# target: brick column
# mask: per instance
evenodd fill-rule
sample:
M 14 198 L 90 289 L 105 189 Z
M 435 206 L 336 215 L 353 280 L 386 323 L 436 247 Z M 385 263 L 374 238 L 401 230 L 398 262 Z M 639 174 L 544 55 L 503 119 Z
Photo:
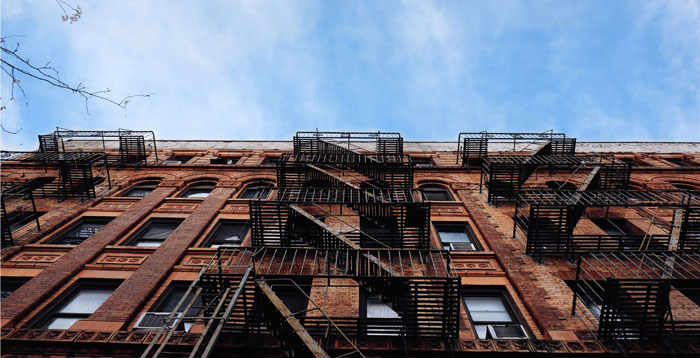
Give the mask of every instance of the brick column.
M 565 297 L 554 297 L 545 287 L 552 289 L 568 290 L 568 286 L 562 281 L 550 273 L 545 266 L 534 262 L 530 257 L 526 256 L 521 243 L 508 237 L 498 230 L 497 225 L 480 198 L 461 189 L 458 194 L 473 221 L 490 247 L 526 306 L 535 322 L 543 333 L 549 334 L 553 331 L 560 331 L 572 329 L 586 329 L 575 319 L 571 319 L 570 312 L 571 296 Z
M 103 330 L 118 330 L 134 317 L 162 283 L 185 254 L 188 248 L 192 245 L 222 208 L 235 189 L 219 187 L 213 190 L 201 204 L 193 211 L 149 258 L 144 261 L 136 272 L 118 288 L 100 308 L 88 319 L 80 321 L 73 327 L 77 329 L 89 329 L 99 326 Z
M 103 250 L 106 246 L 112 244 L 123 237 L 123 233 L 127 231 L 143 219 L 167 197 L 175 191 L 176 187 L 159 187 L 113 220 L 96 233 L 62 256 L 54 263 L 11 294 L 2 304 L 1 311 L 3 328 L 11 327 L 24 317 L 32 309 L 46 299 L 60 287 L 81 271 L 84 265 L 94 260 Z

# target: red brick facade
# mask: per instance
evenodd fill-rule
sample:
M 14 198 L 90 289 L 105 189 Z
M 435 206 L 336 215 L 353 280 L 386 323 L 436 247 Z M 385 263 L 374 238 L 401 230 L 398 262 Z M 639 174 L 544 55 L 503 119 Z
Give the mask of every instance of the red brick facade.
M 173 154 L 193 156 L 187 163 L 178 165 L 158 163 L 140 167 L 130 165 L 111 172 L 112 190 L 99 183 L 97 198 L 88 200 L 37 198 L 37 210 L 47 212 L 40 217 L 41 231 L 32 222 L 12 233 L 15 246 L 2 250 L 2 281 L 27 280 L 1 302 L 3 357 L 16 355 L 100 357 L 105 356 L 140 356 L 157 331 L 133 328 L 141 315 L 161 303 L 173 283 L 189 284 L 212 259 L 217 250 L 201 246 L 214 233 L 220 220 L 250 221 L 249 199 L 240 198 L 246 188 L 259 183 L 276 184 L 276 166 L 265 164 L 265 158 L 274 158 L 291 149 L 291 143 L 275 142 L 262 149 L 239 141 L 219 150 L 214 142 L 207 148 L 188 142 L 171 142 L 159 154 L 161 160 Z M 615 354 L 624 350 L 631 354 L 668 352 L 657 342 L 637 341 L 626 346 L 590 339 L 596 317 L 583 305 L 577 305 L 577 316 L 571 316 L 573 293 L 569 282 L 576 278 L 576 264 L 562 257 L 545 257 L 540 261 L 526 253 L 526 239 L 520 231 L 513 237 L 514 203 L 490 204 L 480 187 L 480 169 L 458 166 L 454 150 L 419 149 L 424 145 L 415 142 L 405 153 L 418 158 L 431 158 L 432 167 L 416 167 L 414 177 L 415 188 L 428 184 L 444 188 L 455 200 L 430 203 L 430 249 L 443 249 L 435 225 L 460 223 L 471 228 L 479 251 L 451 251 L 451 268 L 459 279 L 460 295 L 474 290 L 502 292 L 514 316 L 528 334 L 526 339 L 479 339 L 470 312 L 460 298 L 457 339 L 450 342 L 433 338 L 405 340 L 394 336 L 349 337 L 366 356 L 448 356 L 452 355 L 548 353 Z M 686 153 L 664 153 L 662 148 L 653 153 L 612 153 L 620 158 L 633 160 L 641 165 L 632 167 L 631 188 L 644 190 L 675 189 L 682 184 L 700 191 L 700 151 L 689 145 Z M 68 329 L 50 330 L 40 328 L 42 319 L 81 282 L 106 279 L 119 280 L 119 286 L 89 317 L 81 318 Z M 361 285 L 351 278 L 313 278 L 308 296 L 320 309 L 308 302 L 306 317 L 334 316 L 359 318 L 363 315 Z M 282 356 L 275 338 L 265 333 L 257 336 L 230 333 L 220 337 L 215 356 Z M 157 248 L 128 245 L 150 219 L 182 218 L 180 225 Z M 660 233 L 661 229 L 647 225 L 650 216 L 669 225 L 674 218 L 666 211 L 614 207 L 606 215 L 627 218 L 631 229 L 646 234 Z M 114 219 L 78 245 L 61 245 L 50 243 L 84 218 L 109 217 Z M 321 217 L 325 211 L 335 212 L 324 221 L 327 226 L 350 236 L 352 228 L 361 226 L 356 212 L 320 205 L 308 212 Z M 700 309 L 680 290 L 671 291 L 671 305 L 674 317 L 700 321 Z M 541 169 L 527 183 L 536 187 L 554 179 L 581 184 L 588 173 L 553 172 Z M 43 170 L 19 163 L 3 164 L 3 179 L 21 176 L 31 178 L 45 175 Z M 575 230 L 582 234 L 604 234 L 589 218 L 607 213 L 603 209 L 589 209 Z M 178 197 L 188 188 L 202 181 L 216 181 L 216 187 L 204 198 Z M 173 334 L 173 344 L 185 352 L 204 327 L 196 325 L 191 331 Z M 159 180 L 158 187 L 143 198 L 122 197 L 133 186 L 149 180 Z M 700 355 L 700 344 L 689 340 L 676 347 L 680 356 Z M 350 348 L 342 339 L 328 340 L 329 352 L 343 352 Z M 343 170 L 334 174 L 359 186 L 364 178 Z M 235 165 L 210 164 L 211 158 L 240 158 Z M 240 246 L 251 247 L 250 228 Z M 682 159 L 688 166 L 680 166 L 666 159 Z M 251 348 L 247 341 L 255 341 L 257 345 Z

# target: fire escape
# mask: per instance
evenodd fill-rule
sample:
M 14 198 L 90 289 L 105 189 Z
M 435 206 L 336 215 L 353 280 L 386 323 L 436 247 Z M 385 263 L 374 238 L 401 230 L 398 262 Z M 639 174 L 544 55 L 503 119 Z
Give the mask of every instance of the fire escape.
M 452 271 L 449 254 L 445 251 L 429 249 L 430 205 L 422 201 L 420 193 L 413 189 L 413 166 L 403 155 L 403 139 L 396 133 L 299 132 L 294 138 L 294 152 L 284 156 L 277 165 L 278 187 L 272 200 L 250 201 L 252 248 L 220 248 L 211 264 L 204 268 L 181 303 L 184 308 L 200 301 L 204 308 L 201 314 L 184 317 L 177 308 L 141 357 L 148 357 L 171 352 L 177 347 L 168 346 L 169 338 L 184 321 L 193 324 L 192 332 L 201 332 L 194 349 L 186 353 L 191 357 L 210 356 L 222 334 L 245 334 L 250 341 L 264 332 L 275 337 L 282 351 L 291 357 L 364 356 L 357 346 L 359 340 L 388 336 L 402 340 L 406 350 L 410 339 L 434 339 L 450 341 L 457 338 L 459 315 L 458 279 Z M 346 295 L 329 293 L 347 290 L 377 299 L 396 314 L 391 317 L 380 318 L 363 316 Z M 290 290 L 305 303 L 300 307 L 287 298 Z M 340 314 L 338 308 L 346 309 L 355 313 Z

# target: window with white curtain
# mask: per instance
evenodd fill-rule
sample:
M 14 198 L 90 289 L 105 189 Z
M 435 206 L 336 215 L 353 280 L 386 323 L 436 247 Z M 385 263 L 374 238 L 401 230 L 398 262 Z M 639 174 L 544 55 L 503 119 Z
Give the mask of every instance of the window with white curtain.
M 66 297 L 38 322 L 34 327 L 44 329 L 68 329 L 79 320 L 87 318 L 93 313 L 105 302 L 118 286 L 117 282 L 112 281 L 105 283 L 100 283 L 80 284 Z
M 463 294 L 463 298 L 475 330 L 479 339 L 488 339 L 503 338 L 508 339 L 527 338 L 527 334 L 518 319 L 503 292 L 497 291 L 491 292 Z

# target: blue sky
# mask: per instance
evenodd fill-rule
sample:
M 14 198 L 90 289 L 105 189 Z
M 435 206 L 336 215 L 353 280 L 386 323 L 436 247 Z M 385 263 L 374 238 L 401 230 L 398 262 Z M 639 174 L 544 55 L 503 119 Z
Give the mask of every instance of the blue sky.
M 75 129 L 153 129 L 161 139 L 290 139 L 296 130 L 369 130 L 400 131 L 407 140 L 456 140 L 459 131 L 563 131 L 582 140 L 629 140 L 700 141 L 700 1 L 356 1 L 148 1 L 68 0 L 83 9 L 82 19 L 72 24 L 61 21 L 62 9 L 52 0 L 2 0 L 2 36 L 24 35 L 7 41 L 10 46 L 20 41 L 20 52 L 38 64 L 50 61 L 67 83 L 81 83 L 94 90 L 109 88 L 114 99 L 138 93 L 155 93 L 150 99 L 135 98 L 127 110 L 92 99 L 87 114 L 81 97 L 28 79 L 22 82 L 29 98 L 11 100 L 8 77 L 2 76 L 2 124 L 10 130 L 22 129 L 19 135 L 2 134 L 2 149 L 36 149 L 36 135 L 49 132 L 57 126 Z

